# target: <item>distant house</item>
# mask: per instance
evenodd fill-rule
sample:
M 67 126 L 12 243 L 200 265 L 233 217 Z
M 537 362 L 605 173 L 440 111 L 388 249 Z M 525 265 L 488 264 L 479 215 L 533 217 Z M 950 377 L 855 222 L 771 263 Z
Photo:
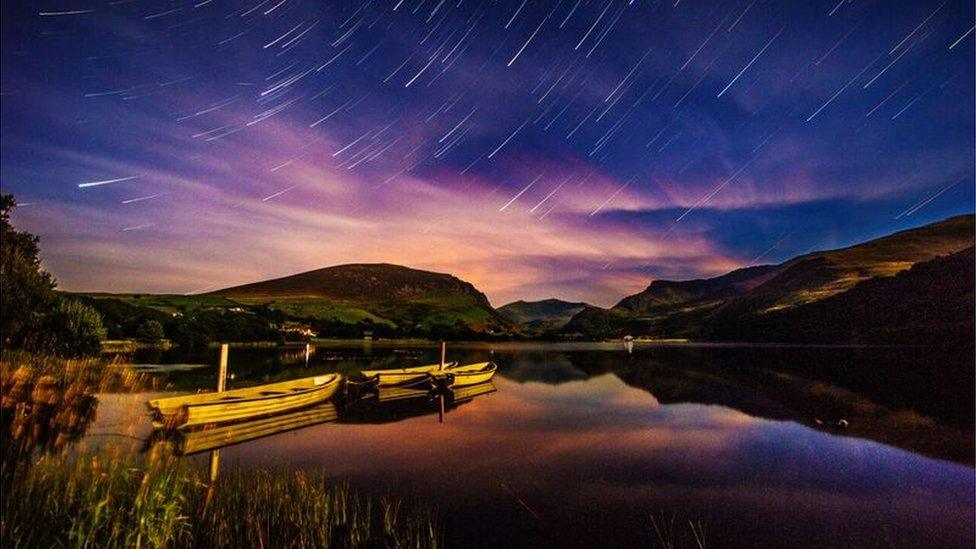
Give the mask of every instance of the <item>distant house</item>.
M 286 337 L 286 338 L 302 340 L 314 338 L 319 334 L 309 326 L 295 322 L 286 322 L 281 326 L 280 330 Z

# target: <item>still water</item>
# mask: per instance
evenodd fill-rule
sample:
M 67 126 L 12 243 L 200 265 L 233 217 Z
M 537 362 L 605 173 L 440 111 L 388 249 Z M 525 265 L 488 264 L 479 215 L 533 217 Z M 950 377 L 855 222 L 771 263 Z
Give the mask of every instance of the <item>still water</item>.
M 446 532 L 448 546 L 653 546 L 654 523 L 701 524 L 709 547 L 972 547 L 974 543 L 973 395 L 971 351 L 953 356 L 915 349 L 801 347 L 641 346 L 629 352 L 620 344 L 470 344 L 450 347 L 449 361 L 493 360 L 500 365 L 492 389 L 454 400 L 428 396 L 387 403 L 349 403 L 316 412 L 296 428 L 221 448 L 221 467 L 318 470 L 366 495 L 403 497 L 407 505 L 434 510 Z M 231 388 L 320 373 L 436 362 L 435 346 L 355 343 L 318 348 L 306 359 L 304 349 L 231 349 Z M 153 438 L 143 405 L 152 394 L 98 394 L 97 412 L 77 448 L 130 443 L 134 452 L 165 443 L 205 467 L 209 452 L 194 452 L 193 441 Z M 198 356 L 136 355 L 134 362 L 179 365 L 149 367 L 165 386 L 181 391 L 213 386 L 216 350 Z

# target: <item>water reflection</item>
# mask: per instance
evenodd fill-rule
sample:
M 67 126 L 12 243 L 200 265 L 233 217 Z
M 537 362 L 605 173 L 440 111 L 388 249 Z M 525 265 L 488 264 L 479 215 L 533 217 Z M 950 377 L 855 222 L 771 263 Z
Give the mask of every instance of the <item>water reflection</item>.
M 587 343 L 535 344 L 511 343 L 454 345 L 450 349 L 451 359 L 466 362 L 497 360 L 501 365 L 499 376 L 521 382 L 564 383 L 610 372 L 630 385 L 647 391 L 667 403 L 695 403 L 727 406 L 757 417 L 794 421 L 815 427 L 815 418 L 827 423 L 848 420 L 850 427 L 834 433 L 867 438 L 931 456 L 972 464 L 976 458 L 973 441 L 974 402 L 972 350 L 960 349 L 788 347 L 782 346 L 646 346 L 639 342 L 629 351 L 626 344 L 633 342 L 597 344 Z M 366 345 L 360 342 L 314 349 L 306 366 L 304 346 L 280 349 L 232 349 L 231 358 L 232 387 L 271 382 L 326 372 L 354 373 L 363 368 L 394 368 L 435 361 L 439 358 L 436 344 L 411 346 L 380 341 Z M 171 353 L 164 358 L 172 362 L 206 362 L 211 367 L 162 375 L 175 390 L 189 390 L 212 387 L 216 354 L 192 357 Z
M 936 546 L 964 546 L 972 537 L 972 469 L 924 458 L 870 442 L 833 436 L 790 422 L 763 420 L 724 406 L 662 403 L 648 392 L 628 386 L 617 375 L 605 374 L 555 385 L 497 379 L 497 394 L 473 400 L 444 424 L 436 423 L 431 412 L 393 422 L 330 423 L 222 450 L 224 460 L 260 467 L 284 464 L 299 469 L 328 471 L 331 476 L 377 494 L 391 490 L 439 507 L 449 532 L 463 533 L 463 545 L 574 546 L 636 546 L 648 543 L 649 515 L 662 509 L 707 519 L 710 539 L 722 547 L 776 546 L 786 540 L 797 546 L 821 547 L 842 539 L 854 546 L 876 545 L 883 536 L 895 536 L 912 546 L 929 540 Z
M 338 418 L 338 409 L 336 403 L 328 402 L 311 408 L 237 423 L 212 426 L 190 431 L 156 430 L 146 441 L 146 450 L 163 447 L 169 453 L 181 456 L 212 450 L 314 425 L 334 421 Z
M 451 360 L 474 362 L 491 359 L 501 366 L 490 395 L 455 394 L 453 400 L 398 390 L 175 440 L 151 439 L 205 466 L 203 450 L 220 447 L 221 464 L 320 471 L 367 494 L 397 494 L 437 508 L 452 545 L 579 546 L 646 546 L 652 542 L 650 515 L 663 511 L 703 519 L 710 545 L 724 547 L 791 546 L 802 547 L 883 545 L 972 547 L 974 506 L 971 360 L 965 356 L 914 350 L 804 348 L 642 347 L 638 341 L 632 353 L 616 342 L 604 345 L 566 344 L 547 346 L 513 344 L 457 346 L 449 351 Z M 437 360 L 437 347 L 385 346 L 377 341 L 366 354 L 362 346 L 318 348 L 308 360 L 274 350 L 231 350 L 231 369 L 236 387 L 336 371 L 350 373 L 364 367 L 398 367 Z M 143 439 L 151 434 L 141 407 L 147 394 L 127 399 L 99 395 L 98 416 L 88 424 L 91 432 L 106 432 L 125 424 Z M 213 386 L 213 367 L 154 375 L 175 390 Z M 813 427 L 812 418 L 850 420 L 848 430 L 824 432 Z M 215 362 L 211 357 L 173 357 L 176 363 Z

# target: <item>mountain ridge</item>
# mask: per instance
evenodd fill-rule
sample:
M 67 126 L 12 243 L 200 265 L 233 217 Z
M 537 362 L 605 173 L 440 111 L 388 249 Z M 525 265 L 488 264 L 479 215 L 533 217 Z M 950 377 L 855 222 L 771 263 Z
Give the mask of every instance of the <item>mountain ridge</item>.
M 284 298 L 325 297 L 336 299 L 365 299 L 372 300 L 409 299 L 442 292 L 459 292 L 469 295 L 485 306 L 490 306 L 487 297 L 472 284 L 450 274 L 423 270 L 389 263 L 350 263 L 321 268 L 276 278 L 249 283 L 213 291 L 206 294 L 227 297 L 280 297 Z
M 738 269 L 717 277 L 684 281 L 655 280 L 640 292 L 626 297 L 609 309 L 590 307 L 576 314 L 563 329 L 565 335 L 577 334 L 586 337 L 608 337 L 632 332 L 651 336 L 700 338 L 704 336 L 719 337 L 736 331 L 713 327 L 748 321 L 755 316 L 808 305 L 848 291 L 867 280 L 893 277 L 917 264 L 950 255 L 973 245 L 976 228 L 976 216 L 971 214 L 951 217 L 941 221 L 895 233 L 843 248 L 808 253 L 777 264 Z

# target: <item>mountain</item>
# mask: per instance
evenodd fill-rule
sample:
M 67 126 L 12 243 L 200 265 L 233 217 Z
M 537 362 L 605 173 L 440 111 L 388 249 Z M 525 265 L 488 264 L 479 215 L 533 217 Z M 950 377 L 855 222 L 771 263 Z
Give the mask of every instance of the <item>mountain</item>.
M 214 291 L 210 295 L 238 298 L 324 298 L 338 300 L 378 301 L 389 300 L 412 299 L 449 294 L 464 295 L 490 308 L 487 298 L 471 284 L 450 275 L 414 269 L 392 264 L 348 264 L 319 269 L 288 276 Z
M 814 340 L 850 341 L 854 334 L 833 332 L 831 338 L 776 331 L 766 318 L 782 318 L 771 313 L 801 308 L 850 291 L 862 281 L 889 278 L 917 264 L 952 254 L 974 245 L 974 215 L 965 215 L 904 231 L 846 248 L 806 254 L 780 264 L 740 269 L 716 278 L 686 281 L 654 281 L 642 292 L 625 298 L 611 309 L 587 308 L 576 315 L 563 329 L 564 333 L 595 337 L 615 336 L 625 334 L 716 339 L 767 340 L 775 333 L 778 341 Z M 768 327 L 768 332 L 735 328 L 761 325 Z M 902 299 L 891 287 L 889 299 Z M 833 314 L 843 315 L 843 311 L 835 310 Z
M 806 305 L 730 320 L 719 316 L 706 333 L 712 339 L 749 339 L 753 341 L 794 341 L 816 343 L 839 341 L 874 343 L 920 343 L 949 344 L 968 341 L 972 345 L 974 316 L 976 312 L 973 274 L 976 269 L 976 257 L 973 246 L 953 254 L 917 263 L 910 268 L 893 276 L 875 277 L 858 283 L 851 289 Z
M 559 330 L 567 324 L 573 316 L 588 306 L 585 302 L 569 302 L 557 299 L 546 299 L 539 301 L 518 301 L 510 303 L 498 308 L 497 311 L 509 320 L 530 330 L 546 332 Z
M 372 324 L 379 328 L 394 329 L 401 333 L 420 335 L 430 332 L 442 333 L 446 330 L 458 334 L 505 332 L 511 324 L 493 309 L 485 295 L 469 283 L 450 275 L 389 264 L 349 264 L 315 270 L 280 278 L 223 289 L 207 294 L 251 306 L 262 305 L 281 312 L 292 318 L 344 324 Z
M 626 297 L 619 302 L 617 307 L 634 314 L 644 314 L 661 307 L 669 307 L 697 301 L 719 300 L 742 294 L 770 279 L 777 271 L 777 266 L 759 266 L 733 271 L 725 275 L 710 279 L 700 279 L 680 282 L 664 280 L 655 281 L 645 290 L 635 295 Z

